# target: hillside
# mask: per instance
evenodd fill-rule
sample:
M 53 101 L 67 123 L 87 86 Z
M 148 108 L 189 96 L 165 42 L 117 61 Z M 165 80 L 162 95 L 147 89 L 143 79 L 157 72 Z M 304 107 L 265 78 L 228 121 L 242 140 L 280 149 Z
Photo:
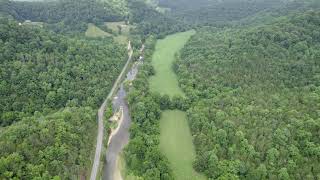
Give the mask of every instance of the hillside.
M 282 180 L 297 179 L 316 180 L 320 178 L 320 0 L 34 0 L 22 1 L 0 0 L 0 179 L 57 179 L 106 179 L 185 180 L 199 180 L 210 179 L 227 180 L 250 179 L 254 180 L 267 179 Z
M 244 0 L 200 0 L 196 1 L 188 0 L 177 0 L 173 1 L 167 0 L 160 0 L 159 6 L 164 7 L 171 9 L 168 14 L 173 17 L 182 21 L 188 24 L 194 25 L 198 25 L 202 26 L 204 25 L 223 26 L 229 25 L 245 18 L 263 17 L 267 15 L 259 15 L 259 13 L 273 13 L 274 16 L 278 16 L 285 15 L 289 13 L 288 11 L 301 10 L 310 9 L 316 2 L 318 5 L 318 1 L 314 0 L 299 1 L 285 0 L 250 0 L 252 1 Z M 275 15 L 276 12 L 279 15 Z M 264 21 L 258 21 L 261 23 Z M 306 8 L 304 7 L 309 6 Z
M 0 71 L 0 94 L 1 98 L 0 121 L 1 130 L 0 137 L 1 148 L 0 153 L 0 179 L 6 179 L 15 178 L 19 179 L 48 178 L 59 177 L 63 179 L 71 179 L 82 176 L 88 176 L 95 133 L 96 123 L 95 111 L 108 93 L 126 61 L 126 49 L 110 39 L 100 40 L 85 40 L 81 38 L 72 38 L 49 32 L 41 28 L 18 24 L 18 22 L 5 19 L 0 19 Z
M 299 179 L 304 177 L 308 179 L 319 178 L 320 171 L 319 166 L 320 138 L 319 140 L 320 124 L 318 111 L 320 102 L 319 80 L 320 68 L 319 59 L 320 35 L 318 30 L 320 26 L 320 13 L 316 11 L 306 12 L 284 17 L 280 20 L 269 25 L 263 25 L 239 30 L 231 29 L 223 31 L 213 28 L 201 28 L 182 51 L 180 59 L 176 63 L 175 69 L 179 76 L 180 85 L 187 95 L 193 102 L 188 112 L 188 118 L 197 152 L 197 159 L 194 165 L 197 171 L 205 173 L 209 178 L 272 179 Z

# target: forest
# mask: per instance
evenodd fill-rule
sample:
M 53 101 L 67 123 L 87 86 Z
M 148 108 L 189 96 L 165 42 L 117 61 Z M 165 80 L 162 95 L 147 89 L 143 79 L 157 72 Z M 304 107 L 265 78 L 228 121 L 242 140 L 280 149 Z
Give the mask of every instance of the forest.
M 108 3 L 103 1 L 91 0 L 57 0 L 59 1 L 41 2 L 43 1 L 29 2 L 20 2 L 10 1 L 8 4 L 9 8 L 7 10 L 8 13 L 18 20 L 29 20 L 37 22 L 44 22 L 50 25 L 54 24 L 56 26 L 51 26 L 51 28 L 58 32 L 73 31 L 78 31 L 82 32 L 86 30 L 87 26 L 87 23 L 94 23 L 99 24 L 108 21 L 119 21 L 123 19 L 125 15 L 125 13 L 118 10 Z
M 105 22 L 128 21 L 132 24 L 139 24 L 137 30 L 131 33 L 146 36 L 151 34 L 160 37 L 176 32 L 183 31 L 187 29 L 185 24 L 177 20 L 157 11 L 155 8 L 150 6 L 143 1 L 139 0 L 121 1 L 78 0 L 62 0 L 45 2 L 47 1 L 10 1 L 2 0 L 6 5 L 5 12 L 17 20 L 21 21 L 30 20 L 36 22 L 44 22 L 48 28 L 57 32 L 67 34 L 73 34 L 76 32 L 84 32 L 87 28 L 87 23 L 92 23 L 97 25 L 101 25 Z
M 195 169 L 210 178 L 217 179 L 318 179 L 320 174 L 320 133 L 320 121 L 319 117 L 320 93 L 319 88 L 320 74 L 320 32 L 320 15 L 319 11 L 310 11 L 289 16 L 283 17 L 275 23 L 240 29 L 230 29 L 222 30 L 215 28 L 201 28 L 183 49 L 180 56 L 176 62 L 174 68 L 178 75 L 180 85 L 192 102 L 188 114 L 188 119 L 197 153 L 197 158 L 193 165 Z
M 2 18 L 0 22 L 0 75 L 1 79 L 0 88 L 0 118 L 0 148 L 0 179 L 50 179 L 54 178 L 67 179 L 88 175 L 87 169 L 90 164 L 96 124 L 95 111 L 108 93 L 127 59 L 126 48 L 115 43 L 112 39 L 94 40 L 64 36 L 36 27 L 25 25 L 20 25 L 15 21 Z
M 166 115 L 181 113 L 180 121 L 184 122 L 194 158 L 189 158 L 193 179 L 218 179 L 222 180 L 251 179 L 271 179 L 282 180 L 297 179 L 316 180 L 320 178 L 320 4 L 318 0 L 179 0 L 90 0 L 18 1 L 0 0 L 0 179 L 88 179 L 93 161 L 97 131 L 97 111 L 112 87 L 128 58 L 127 48 L 119 43 L 110 36 L 90 38 L 84 35 L 89 25 L 108 31 L 106 23 L 128 25 L 128 37 L 134 50 L 133 59 L 137 60 L 141 55 L 143 63 L 139 68 L 137 78 L 132 82 L 126 82 L 127 100 L 131 117 L 130 140 L 122 152 L 125 168 L 121 175 L 135 179 L 156 180 L 180 180 L 170 158 L 161 148 L 165 136 L 161 136 L 161 121 L 164 112 L 172 111 Z M 175 54 L 170 66 L 170 82 L 163 77 L 159 77 L 157 87 L 168 89 L 169 84 L 177 84 L 174 88 L 180 95 L 163 94 L 152 90 L 151 77 L 159 73 L 152 60 L 167 58 L 166 51 L 156 54 L 156 44 L 167 38 L 189 30 L 193 32 L 180 51 Z M 103 139 L 107 142 L 111 129 L 107 118 L 112 116 L 112 106 L 107 106 Z M 171 51 L 176 42 L 161 45 Z M 144 43 L 144 52 L 139 50 Z M 31 24 L 23 23 L 30 19 Z
M 250 1 L 246 0 L 224 0 L 220 1 L 204 0 L 199 0 L 195 1 L 189 0 L 160 0 L 158 5 L 171 9 L 167 14 L 178 19 L 183 22 L 192 26 L 199 26 L 208 25 L 217 27 L 226 26 L 230 26 L 234 24 L 238 24 L 238 20 L 239 21 L 245 18 L 256 17 L 259 13 L 264 15 L 259 15 L 260 18 L 266 16 L 267 13 L 272 13 L 273 16 L 281 14 L 281 15 L 285 15 L 294 10 L 305 10 L 315 6 L 315 4 L 320 5 L 317 0 L 303 0 L 305 1 L 293 0 L 294 1 L 286 0 L 281 1 L 277 0 L 254 0 Z M 264 21 L 260 19 L 260 23 Z

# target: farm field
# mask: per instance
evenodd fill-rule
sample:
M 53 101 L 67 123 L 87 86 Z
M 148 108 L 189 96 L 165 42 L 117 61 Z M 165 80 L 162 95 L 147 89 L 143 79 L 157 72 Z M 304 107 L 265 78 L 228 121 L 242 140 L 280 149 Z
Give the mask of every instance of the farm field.
M 196 172 L 193 168 L 193 162 L 195 159 L 195 150 L 192 142 L 192 138 L 186 118 L 186 113 L 182 111 L 177 110 L 171 111 L 165 111 L 162 113 L 162 117 L 160 121 L 160 149 L 166 156 L 169 160 L 172 169 L 175 177 L 178 180 L 201 180 L 205 178 Z
M 152 65 L 154 66 L 156 74 L 150 78 L 150 87 L 152 91 L 158 92 L 161 94 L 166 94 L 171 97 L 176 95 L 180 96 L 184 96 L 184 94 L 178 85 L 178 81 L 175 73 L 172 68 L 173 61 L 175 60 L 175 55 L 184 45 L 193 34 L 195 34 L 195 31 L 190 31 L 179 33 L 167 36 L 165 39 L 159 40 L 157 42 L 155 51 L 153 55 L 152 61 Z
M 168 110 L 162 112 L 162 116 L 160 120 L 160 150 L 168 159 L 176 180 L 201 180 L 206 178 L 199 174 L 193 169 L 193 163 L 195 159 L 195 152 L 190 131 L 185 112 L 178 110 Z M 167 36 L 165 39 L 157 41 L 156 48 L 153 56 L 152 63 L 156 72 L 155 76 L 151 77 L 149 80 L 151 88 L 151 91 L 158 92 L 161 94 L 165 94 L 171 96 L 184 96 L 184 94 L 178 85 L 177 77 L 172 68 L 173 61 L 175 60 L 175 54 L 180 51 L 180 50 L 188 40 L 196 31 L 186 31 L 188 32 L 179 33 Z

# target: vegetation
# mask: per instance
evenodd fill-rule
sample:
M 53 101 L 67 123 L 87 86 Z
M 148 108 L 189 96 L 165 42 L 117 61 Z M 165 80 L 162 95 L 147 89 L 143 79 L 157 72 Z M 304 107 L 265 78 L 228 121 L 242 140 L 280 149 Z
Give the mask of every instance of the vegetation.
M 279 21 L 270 24 L 236 30 L 232 29 L 223 31 L 213 28 L 203 28 L 193 37 L 182 51 L 180 59 L 176 62 L 175 69 L 179 76 L 179 82 L 186 95 L 192 102 L 188 114 L 188 118 L 196 148 L 197 156 L 194 166 L 197 171 L 205 173 L 209 178 L 218 179 L 318 179 L 320 174 L 320 141 L 319 137 L 320 127 L 319 110 L 320 106 L 319 75 L 320 44 L 319 23 L 320 15 L 319 11 L 311 11 L 281 18 Z
M 187 29 L 186 25 L 166 15 L 157 11 L 151 6 L 149 6 L 142 1 L 138 0 L 130 0 L 128 4 L 129 10 L 130 8 L 130 13 L 131 13 L 129 21 L 132 22 L 139 24 L 136 28 L 136 30 L 137 31 L 133 32 L 141 35 L 146 36 L 151 34 L 156 36 L 159 38 L 164 38 L 166 35 L 174 33 L 183 31 Z
M 179 33 L 172 35 L 168 36 L 162 40 L 158 40 L 155 48 L 155 52 L 152 58 L 152 64 L 155 71 L 155 75 L 150 78 L 150 87 L 152 91 L 171 96 L 171 97 L 176 96 L 183 96 L 183 93 L 179 87 L 178 84 L 177 78 L 172 68 L 172 64 L 175 59 L 175 54 L 183 47 L 186 42 L 195 32 L 193 31 L 189 31 L 187 32 Z
M 20 120 L 26 115 L 30 115 L 36 111 L 43 111 L 47 112 L 64 107 L 68 104 L 73 104 L 77 106 L 89 106 L 95 108 L 100 104 L 107 90 L 111 88 L 113 82 L 116 78 L 125 62 L 126 49 L 115 45 L 112 40 L 100 41 L 86 41 L 79 39 L 71 39 L 44 31 L 26 26 L 20 26 L 15 22 L 4 20 L 1 22 L 1 50 L 5 53 L 1 53 L 1 85 L 1 125 L 5 126 Z
M 72 107 L 54 113 L 49 115 L 44 115 L 38 112 L 33 116 L 23 118 L 23 120 L 9 127 L 0 134 L 0 179 L 78 179 L 90 175 L 85 167 L 90 166 L 92 149 L 94 139 L 96 123 L 95 118 L 95 111 L 88 107 L 82 108 Z
M 186 117 L 186 113 L 182 111 L 173 110 L 175 111 L 164 111 L 161 116 L 160 123 L 160 148 L 163 153 L 168 159 L 170 163 L 170 167 L 172 168 L 175 179 L 180 180 L 185 180 L 190 178 L 195 179 L 205 179 L 205 178 L 196 173 L 193 167 L 193 162 L 195 159 L 195 149 L 193 145 L 192 138 Z
M 19 25 L 18 22 L 6 19 L 0 19 L 0 26 L 0 73 L 1 82 L 0 87 L 0 126 L 4 127 L 0 134 L 0 179 L 75 179 L 89 175 L 86 168 L 90 166 L 90 159 L 95 136 L 96 120 L 95 111 L 105 97 L 121 70 L 126 60 L 126 49 L 110 39 L 100 40 L 87 40 L 58 35 L 33 26 Z
M 168 161 L 164 155 L 160 152 L 159 145 L 159 140 L 160 128 L 159 124 L 160 114 L 160 104 L 158 101 L 158 96 L 150 93 L 148 85 L 148 78 L 152 73 L 152 67 L 150 64 L 150 58 L 154 47 L 155 41 L 153 38 L 149 38 L 146 42 L 145 57 L 146 63 L 140 69 L 136 80 L 133 81 L 133 85 L 128 96 L 128 102 L 130 106 L 130 113 L 133 121 L 130 130 L 130 140 L 128 145 L 125 149 L 124 155 L 126 162 L 127 173 L 132 177 L 155 180 L 163 180 L 174 179 L 171 170 L 168 165 Z
M 111 34 L 110 34 L 102 30 L 98 27 L 93 24 L 89 23 L 91 24 L 88 24 L 88 28 L 86 32 L 85 33 L 86 36 L 89 37 L 95 38 L 102 37 L 109 37 L 113 35 Z
M 87 24 L 90 23 L 99 24 L 108 21 L 117 21 L 123 19 L 123 14 L 114 8 L 108 3 L 102 1 L 92 0 L 60 0 L 56 1 L 44 2 L 39 1 L 35 2 L 20 2 L 10 1 L 9 7 L 7 10 L 15 19 L 20 20 L 28 20 L 40 22 L 45 22 L 51 25 L 50 27 L 57 32 L 71 32 L 75 31 L 80 32 L 84 32 L 87 28 Z
M 293 10 L 306 10 L 305 6 L 309 9 L 317 3 L 319 6 L 319 1 L 315 0 L 306 0 L 302 1 L 298 0 L 267 0 L 269 1 L 261 0 L 223 0 L 219 1 L 205 0 L 199 0 L 195 1 L 191 0 L 161 0 L 159 4 L 162 7 L 170 8 L 169 15 L 188 24 L 193 25 L 197 25 L 201 26 L 205 25 L 222 26 L 230 25 L 236 22 L 245 18 L 257 17 L 258 13 L 267 13 L 262 16 L 258 16 L 259 17 L 263 17 L 267 14 L 274 16 L 285 15 L 289 12 Z M 260 23 L 265 21 L 259 21 Z
M 21 2 L 0 0 L 0 175 L 0 179 L 83 179 L 88 177 L 96 134 L 96 110 L 105 97 L 121 70 L 127 58 L 127 50 L 119 43 L 126 43 L 129 38 L 134 49 L 141 48 L 141 42 L 145 43 L 144 62 L 132 86 L 126 86 L 130 90 L 128 101 L 133 122 L 130 131 L 130 142 L 123 153 L 126 177 L 130 179 L 165 180 L 194 178 L 199 179 L 308 179 L 320 179 L 320 36 L 320 0 L 173 0 L 69 0 Z M 105 132 L 110 133 L 110 124 L 106 119 L 113 114 L 110 106 L 106 111 Z M 198 30 L 170 35 L 192 29 Z M 140 57 L 138 50 L 133 57 Z M 164 38 L 156 43 L 156 38 Z

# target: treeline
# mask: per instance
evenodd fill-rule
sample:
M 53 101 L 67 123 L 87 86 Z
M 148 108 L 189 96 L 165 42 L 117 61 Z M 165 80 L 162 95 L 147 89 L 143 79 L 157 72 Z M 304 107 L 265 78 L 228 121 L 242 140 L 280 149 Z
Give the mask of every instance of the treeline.
M 320 179 L 320 120 L 319 116 L 320 102 L 320 32 L 320 11 L 310 11 L 285 17 L 278 21 L 268 25 L 262 25 L 250 28 L 227 30 L 222 31 L 214 28 L 203 28 L 189 41 L 175 65 L 175 69 L 179 76 L 179 82 L 182 88 L 192 103 L 188 113 L 188 119 L 194 139 L 197 155 L 194 167 L 197 171 L 204 173 L 208 178 L 217 179 Z
M 159 5 L 166 7 L 171 8 L 169 15 L 184 22 L 188 24 L 195 25 L 206 25 L 221 26 L 232 25 L 232 22 L 240 20 L 247 17 L 250 17 L 260 12 L 272 12 L 275 10 L 283 11 L 289 7 L 292 9 L 298 9 L 312 2 L 317 2 L 313 0 L 303 1 L 275 0 L 267 0 L 269 1 L 261 0 L 224 0 L 220 1 L 202 0 L 197 1 L 187 0 L 170 1 L 168 0 L 161 0 Z
M 63 0 L 44 2 L 40 1 L 32 2 L 25 2 L 9 1 L 3 0 L 6 6 L 2 11 L 10 15 L 20 21 L 30 20 L 36 22 L 44 22 L 48 27 L 56 32 L 65 33 L 84 32 L 87 28 L 87 23 L 92 23 L 98 25 L 108 22 L 122 21 L 124 20 L 136 25 L 136 31 L 131 33 L 136 34 L 147 36 L 152 34 L 160 38 L 172 33 L 187 30 L 186 24 L 185 24 L 166 15 L 157 11 L 154 7 L 143 1 L 139 0 L 117 1 L 80 0 Z
M 124 152 L 126 163 L 126 168 L 127 174 L 136 176 L 144 179 L 157 180 L 164 180 L 173 179 L 172 171 L 169 167 L 169 163 L 165 156 L 160 152 L 159 145 L 160 141 L 159 140 L 160 129 L 159 124 L 161 109 L 159 101 L 160 96 L 155 94 L 151 94 L 149 90 L 148 79 L 154 72 L 154 71 L 150 63 L 151 59 L 150 59 L 154 48 L 155 42 L 155 38 L 149 38 L 146 42 L 145 57 L 146 62 L 143 66 L 139 68 L 139 72 L 136 80 L 133 81 L 133 86 L 129 88 L 130 93 L 128 95 L 128 101 L 130 109 L 130 113 L 132 118 L 132 124 L 130 130 L 130 141 Z
M 137 32 L 132 32 L 135 33 L 140 34 L 144 36 L 153 35 L 154 35 L 159 38 L 163 38 L 167 35 L 176 32 L 184 31 L 185 30 L 189 28 L 185 24 L 166 15 L 157 11 L 152 7 L 147 5 L 147 4 L 142 1 L 138 0 L 129 0 L 128 5 L 128 6 L 130 10 L 130 15 L 129 17 L 131 22 L 137 23 L 136 30 L 137 28 Z
M 127 12 L 119 11 L 116 5 L 114 6 L 110 3 L 102 1 L 94 0 L 60 0 L 56 1 L 43 2 L 41 1 L 29 2 L 24 2 L 10 1 L 9 3 L 9 7 L 6 11 L 16 19 L 20 21 L 29 20 L 37 22 L 43 22 L 56 25 L 51 27 L 58 32 L 65 32 L 72 31 L 85 32 L 88 23 L 92 23 L 97 24 L 102 23 L 108 21 L 119 21 L 125 18 Z

